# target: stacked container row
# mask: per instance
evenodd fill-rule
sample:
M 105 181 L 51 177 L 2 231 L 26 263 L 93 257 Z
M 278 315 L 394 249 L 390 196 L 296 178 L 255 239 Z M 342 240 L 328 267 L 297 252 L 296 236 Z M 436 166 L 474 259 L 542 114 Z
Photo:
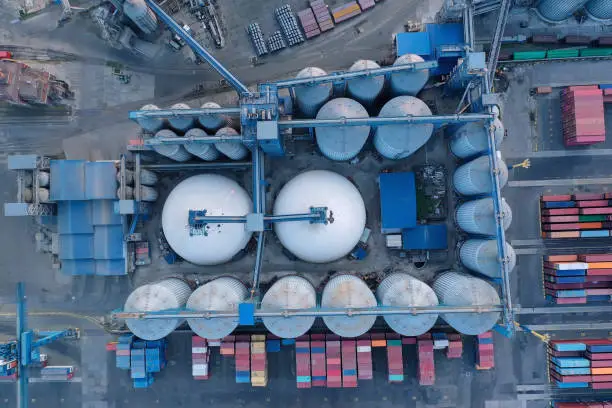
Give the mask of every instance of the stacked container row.
M 420 385 L 433 385 L 435 382 L 435 373 L 433 347 L 433 341 L 426 339 L 420 339 L 417 341 L 418 369 L 418 379 Z
M 372 355 L 371 348 L 371 342 L 370 337 L 366 335 L 361 337 L 357 341 L 357 360 L 358 372 L 357 372 L 359 380 L 369 380 L 373 379 Z
M 266 342 L 265 344 L 266 336 L 264 335 L 251 335 L 251 384 L 255 387 L 263 387 L 267 386 L 268 380 L 268 373 L 266 349 Z
M 583 304 L 595 302 L 609 302 L 612 295 L 612 254 L 586 254 L 584 255 L 555 255 L 545 256 L 543 260 L 543 271 L 545 295 L 548 300 L 556 304 Z
M 305 34 L 307 39 L 309 39 L 321 34 L 321 31 L 317 22 L 314 14 L 311 8 L 306 9 L 301 11 L 297 13 L 303 30 Z
M 333 22 L 327 6 L 323 0 L 310 0 L 310 7 L 312 10 L 321 32 L 325 32 L 334 28 L 334 24 Z
M 609 237 L 612 227 L 612 193 L 581 193 L 570 195 L 542 195 L 541 200 L 541 226 L 543 238 L 555 239 L 562 238 L 594 238 Z
M 312 384 L 310 358 L 310 341 L 296 341 L 296 374 L 297 388 L 311 388 Z
M 235 367 L 236 383 L 250 383 L 251 379 L 250 372 L 250 341 L 236 341 L 235 346 Z
M 326 352 L 327 374 L 327 388 L 342 388 L 342 371 L 341 358 L 340 341 L 338 336 L 329 336 L 334 340 L 328 339 L 326 341 Z
M 326 380 L 326 370 L 325 347 L 324 335 L 320 335 L 320 340 L 314 340 L 314 338 L 314 334 L 310 337 L 314 341 L 311 341 L 311 368 L 312 386 L 319 387 L 325 387 L 327 383 Z
M 591 86 L 573 86 L 564 89 L 561 94 L 561 103 L 564 140 L 566 147 L 588 145 L 596 143 L 605 142 L 605 128 L 604 117 L 603 94 L 602 90 L 595 85 Z
M 198 336 L 192 336 L 192 375 L 195 380 L 207 380 L 209 377 L 209 366 L 210 350 L 208 347 L 207 340 Z
M 395 338 L 387 338 L 387 350 L 388 372 L 388 380 L 390 383 L 399 382 L 403 382 L 404 378 L 403 356 L 402 351 L 402 342 L 399 335 L 393 336 Z
M 584 340 L 552 340 L 549 344 L 548 350 L 549 358 L 550 378 L 551 382 L 561 388 L 584 388 L 589 387 L 593 389 L 612 389 L 612 339 L 592 339 Z
M 341 343 L 342 367 L 342 387 L 347 388 L 353 388 L 357 387 L 357 370 L 356 347 L 356 340 L 342 340 Z
M 477 336 L 477 349 L 476 368 L 479 370 L 488 370 L 494 368 L 494 351 L 493 334 L 490 330 L 489 332 L 483 333 Z
M 334 20 L 336 24 L 347 20 L 361 14 L 361 9 L 357 1 L 352 1 L 332 9 L 332 15 Z

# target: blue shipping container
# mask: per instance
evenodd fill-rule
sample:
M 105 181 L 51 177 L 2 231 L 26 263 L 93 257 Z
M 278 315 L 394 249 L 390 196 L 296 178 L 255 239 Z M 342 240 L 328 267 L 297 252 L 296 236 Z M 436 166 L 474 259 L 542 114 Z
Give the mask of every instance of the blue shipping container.
M 587 348 L 591 353 L 612 353 L 612 345 L 588 345 Z
M 493 344 L 493 338 L 478 338 L 478 343 L 481 344 Z
M 550 359 L 553 363 L 562 368 L 590 367 L 590 361 L 585 358 L 560 358 L 554 357 Z
M 612 300 L 612 297 L 609 295 L 588 295 L 587 298 L 587 302 L 608 302 Z
M 575 201 L 560 201 L 558 202 L 552 201 L 548 202 L 543 202 L 543 207 L 548 209 L 561 208 L 570 208 L 575 207 Z
M 561 290 L 555 292 L 555 296 L 558 297 L 564 298 L 577 297 L 585 297 L 586 295 L 586 291 L 584 290 Z
M 295 344 L 295 339 L 281 339 L 281 344 L 285 346 L 287 345 L 291 345 Z
M 301 347 L 296 347 L 296 353 L 302 354 L 306 354 L 310 352 L 310 350 L 309 348 Z
M 590 383 L 564 383 L 557 381 L 555 381 L 555 382 L 559 389 L 560 388 L 564 389 L 571 388 L 587 388 L 589 384 Z
M 402 382 L 404 379 L 404 375 L 394 374 L 390 374 L 388 377 L 388 381 L 397 382 Z
M 269 352 L 280 352 L 281 346 L 281 341 L 279 340 L 267 340 L 266 343 L 266 351 Z
M 297 376 L 297 382 L 302 383 L 307 383 L 311 382 L 311 377 L 309 376 Z
M 326 376 L 312 376 L 312 381 L 326 381 Z
M 553 344 L 553 348 L 557 351 L 585 351 L 587 346 L 583 343 L 578 342 L 574 343 L 555 343 Z
M 583 368 L 561 368 L 554 365 L 553 364 L 553 369 L 554 367 L 555 371 L 564 376 L 569 375 L 590 375 L 591 371 L 590 368 L 585 367 Z
M 357 374 L 355 369 L 346 369 L 348 370 L 343 370 L 343 375 L 349 376 L 353 376 Z
M 579 276 L 572 276 L 570 277 L 558 277 L 554 278 L 553 282 L 560 283 L 584 283 L 586 280 L 586 278 Z
M 580 233 L 580 237 L 588 238 L 591 237 L 606 237 L 610 236 L 610 232 L 607 230 L 594 230 L 590 231 L 581 231 Z
M 321 354 L 325 353 L 325 348 L 321 347 L 313 347 L 311 350 L 312 353 L 315 354 Z
M 586 275 L 586 269 L 573 269 L 571 270 L 555 270 L 555 274 L 559 276 L 582 276 Z

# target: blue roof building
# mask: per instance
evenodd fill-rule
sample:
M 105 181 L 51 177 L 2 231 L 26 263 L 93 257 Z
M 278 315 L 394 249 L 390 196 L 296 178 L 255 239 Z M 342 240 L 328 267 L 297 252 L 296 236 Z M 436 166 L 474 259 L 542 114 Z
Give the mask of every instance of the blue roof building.
M 400 233 L 403 229 L 412 228 L 417 225 L 416 218 L 416 186 L 414 173 L 410 172 L 400 172 L 396 173 L 383 173 L 379 175 L 380 202 L 381 204 L 381 231 L 383 234 L 394 233 Z

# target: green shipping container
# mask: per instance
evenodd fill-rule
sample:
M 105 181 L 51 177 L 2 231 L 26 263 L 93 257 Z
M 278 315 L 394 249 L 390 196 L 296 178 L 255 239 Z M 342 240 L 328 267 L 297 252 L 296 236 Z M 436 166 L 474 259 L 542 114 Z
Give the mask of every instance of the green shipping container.
M 589 48 L 585 49 L 580 50 L 580 56 L 587 57 L 608 56 L 612 56 L 612 48 Z
M 528 60 L 545 59 L 546 57 L 546 52 L 545 50 L 543 51 L 532 51 L 518 52 L 514 52 L 513 57 L 514 60 Z
M 579 55 L 579 49 L 557 49 L 553 50 L 548 50 L 547 53 L 547 58 L 567 58 L 578 57 Z
M 604 215 L 580 215 L 579 218 L 579 222 L 591 222 L 606 221 L 606 216 Z

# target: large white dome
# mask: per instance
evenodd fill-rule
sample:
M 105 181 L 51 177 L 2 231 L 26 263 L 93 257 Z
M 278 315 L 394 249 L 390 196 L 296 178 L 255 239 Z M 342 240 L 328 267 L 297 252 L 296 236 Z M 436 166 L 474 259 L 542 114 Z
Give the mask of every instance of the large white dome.
M 313 223 L 306 221 L 275 223 L 275 230 L 283 246 L 296 256 L 305 261 L 316 263 L 324 263 L 334 261 L 348 254 L 358 242 L 365 226 L 366 216 L 365 206 L 361 195 L 355 186 L 343 176 L 330 171 L 317 170 L 302 173 L 291 180 L 281 189 L 274 206 L 274 215 L 308 213 L 311 207 L 327 207 L 330 220 L 327 224 Z
M 251 237 L 251 233 L 246 231 L 243 224 L 239 223 L 213 224 L 207 224 L 208 234 L 190 236 L 188 224 L 189 209 L 198 210 L 206 209 L 208 215 L 243 216 L 252 211 L 252 202 L 246 191 L 236 182 L 226 177 L 214 174 L 203 174 L 188 178 L 176 186 L 172 191 L 165 202 L 162 214 L 162 227 L 167 241 L 174 251 L 185 260 L 198 265 L 214 265 L 223 263 L 228 261 L 241 250 L 245 247 Z

